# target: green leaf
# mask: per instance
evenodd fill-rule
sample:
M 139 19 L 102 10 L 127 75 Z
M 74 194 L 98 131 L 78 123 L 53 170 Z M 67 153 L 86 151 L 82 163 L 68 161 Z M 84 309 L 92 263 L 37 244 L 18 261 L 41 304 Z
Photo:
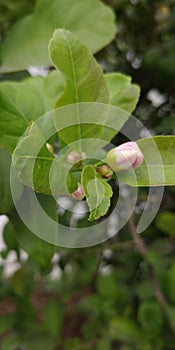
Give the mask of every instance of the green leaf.
M 20 247 L 26 251 L 31 259 L 40 266 L 45 268 L 49 265 L 55 251 L 55 247 L 43 240 L 38 237 L 32 232 L 29 229 L 23 222 L 18 215 L 15 210 L 10 217 L 11 222 L 13 225 L 18 243 Z M 51 196 L 38 195 L 38 199 L 41 205 L 48 215 L 54 219 L 57 219 L 57 209 L 55 200 Z M 37 224 L 39 230 L 40 226 L 40 222 L 38 222 L 34 209 L 32 210 L 32 206 L 30 205 L 31 216 L 31 220 Z M 49 232 L 48 235 L 49 238 Z
M 164 233 L 169 234 L 173 236 L 175 236 L 175 214 L 171 212 L 166 211 L 158 215 L 156 220 L 156 224 L 157 228 L 164 232 Z
M 4 228 L 3 234 L 3 238 L 6 245 L 9 251 L 10 250 L 14 250 L 18 251 L 19 246 L 18 243 L 16 236 L 16 231 L 15 233 L 14 227 L 10 221 L 9 221 Z
M 21 347 L 21 342 L 19 336 L 16 334 L 10 334 L 12 335 L 8 335 L 8 337 L 5 337 L 2 342 L 1 345 L 1 350 L 15 350 L 19 349 L 20 345 Z
M 14 167 L 17 171 L 22 182 L 36 191 L 42 193 L 47 194 L 51 193 L 50 187 L 50 183 L 49 178 L 50 170 L 54 157 L 48 150 L 46 146 L 46 141 L 41 129 L 37 124 L 33 123 L 27 130 L 25 136 L 21 139 L 16 148 L 13 154 L 12 158 Z M 35 153 L 38 148 L 39 153 L 37 154 Z
M 173 263 L 165 272 L 163 276 L 162 284 L 164 293 L 166 297 L 170 303 L 175 304 L 175 295 L 174 291 L 175 285 L 175 264 Z M 175 328 L 175 323 L 174 325 Z M 175 318 L 174 321 L 175 322 Z
M 67 184 L 68 192 L 71 193 L 75 191 L 78 187 L 78 183 L 77 180 L 71 172 L 69 172 L 67 178 Z
M 35 120 L 47 112 L 53 109 L 59 95 L 63 90 L 64 84 L 64 80 L 59 72 L 53 71 L 46 78 L 40 77 L 34 77 L 26 79 L 21 82 L 4 82 L 0 84 L 0 146 L 12 153 L 20 137 L 28 126 L 30 122 Z
M 4 315 L 0 315 L 0 333 L 1 335 L 6 332 L 7 332 L 13 328 L 14 324 L 14 318 L 12 314 L 11 314 L 9 318 L 9 315 L 3 314 Z
M 13 200 L 11 195 L 10 180 L 11 157 L 9 153 L 1 149 L 0 150 L 0 198 L 0 214 L 6 214 L 12 209 L 13 205 Z M 18 200 L 22 194 L 23 189 L 21 185 L 16 188 L 16 193 Z
M 103 77 L 105 77 L 110 96 L 110 102 L 111 104 L 116 106 L 127 111 L 127 112 L 132 113 L 134 110 L 138 102 L 140 94 L 140 89 L 138 85 L 134 84 L 131 83 L 131 78 L 128 76 L 124 75 L 120 73 L 110 73 L 112 74 L 107 74 Z
M 144 155 L 145 161 L 141 166 L 134 170 L 123 171 L 117 174 L 120 181 L 132 186 L 170 186 L 175 185 L 175 136 L 156 136 L 151 138 L 144 138 L 137 141 L 139 147 Z
M 108 92 L 101 68 L 100 67 L 86 46 L 80 40 L 77 36 L 66 30 L 61 29 L 55 31 L 49 45 L 49 50 L 51 59 L 56 68 L 62 72 L 66 78 L 66 87 L 64 92 L 57 102 L 57 107 L 69 104 L 83 102 L 101 102 L 108 103 L 109 99 Z
M 89 102 L 109 103 L 109 95 L 105 80 L 102 71 L 100 67 L 85 45 L 81 42 L 77 36 L 65 30 L 56 30 L 50 42 L 49 49 L 51 58 L 56 68 L 57 68 L 63 73 L 66 78 L 66 86 L 64 91 L 58 100 L 56 106 L 57 107 L 76 103 Z M 95 134 L 97 138 L 102 131 L 102 128 L 98 125 L 91 123 L 82 125 L 79 108 L 77 105 L 76 116 L 76 123 L 72 120 L 72 125 L 59 132 L 59 139 L 62 147 L 74 141 L 79 139 L 93 137 Z M 56 125 L 58 130 L 60 123 L 60 118 L 56 118 Z M 94 120 L 95 122 L 95 115 Z
M 88 205 L 89 205 L 90 211 L 89 221 L 92 221 L 97 219 L 106 214 L 109 208 L 110 204 L 110 197 L 111 199 L 113 193 L 112 192 L 111 186 L 102 178 L 96 173 L 95 169 L 91 166 L 85 166 L 82 172 L 82 184 L 85 192 Z
M 141 334 L 140 330 L 136 324 L 136 323 L 129 319 L 130 318 L 122 317 L 116 317 L 111 320 L 109 333 L 112 339 L 116 340 L 127 341 L 130 343 L 135 342 L 139 342 L 140 337 L 141 339 Z
M 159 305 L 156 301 L 146 301 L 142 303 L 141 303 L 138 310 L 138 319 L 143 328 L 144 329 L 149 332 L 158 332 L 161 330 L 163 323 L 163 317 L 162 312 Z
M 58 337 L 58 335 L 60 332 L 62 324 L 62 311 L 60 305 L 59 305 L 57 300 L 50 300 L 46 305 L 44 309 L 43 316 L 44 326 L 47 332 L 54 336 L 54 337 Z
M 13 71 L 24 70 L 31 66 L 49 66 L 50 64 L 47 48 L 49 40 L 55 28 L 65 28 L 77 34 L 93 53 L 98 51 L 109 43 L 114 37 L 116 33 L 116 27 L 114 24 L 114 16 L 110 8 L 106 6 L 97 0 L 76 0 L 76 2 L 72 0 L 67 0 L 63 2 L 62 0 L 39 0 L 36 4 L 33 14 L 25 17 L 16 22 L 11 28 L 7 34 L 1 48 L 1 59 L 2 65 L 0 69 L 0 72 L 9 72 Z

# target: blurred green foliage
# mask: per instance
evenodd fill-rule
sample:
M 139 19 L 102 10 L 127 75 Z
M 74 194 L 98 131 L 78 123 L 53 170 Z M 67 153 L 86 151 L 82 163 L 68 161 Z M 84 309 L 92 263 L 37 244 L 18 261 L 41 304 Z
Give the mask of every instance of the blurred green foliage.
M 85 349 L 98 350 L 175 350 L 175 344 L 175 194 L 175 189 L 170 187 L 166 189 L 159 213 L 153 223 L 142 235 L 149 249 L 149 261 L 154 269 L 161 286 L 161 290 L 167 302 L 165 311 L 158 302 L 151 281 L 148 260 L 142 257 L 131 238 L 129 226 L 125 226 L 118 235 L 109 240 L 105 244 L 91 248 L 73 250 L 53 247 L 31 235 L 21 223 L 9 201 L 8 208 L 3 209 L 3 199 L 6 194 L 8 177 L 4 185 L 0 176 L 1 212 L 6 213 L 11 220 L 5 227 L 3 235 L 5 247 L 1 250 L 0 281 L 0 350 L 58 350 L 81 350 Z M 175 129 L 174 107 L 175 69 L 174 61 L 175 51 L 175 6 L 174 1 L 144 0 L 106 0 L 116 14 L 118 25 L 118 34 L 113 42 L 95 56 L 107 72 L 117 71 L 131 75 L 136 83 L 141 86 L 141 99 L 135 114 L 154 134 L 173 134 Z M 2 0 L 0 6 L 0 21 L 2 37 L 16 20 L 32 12 L 34 1 L 22 1 Z M 144 205 L 147 192 L 144 188 L 139 190 L 139 202 L 135 215 L 136 223 L 139 219 L 141 209 Z M 2 79 L 21 79 L 21 73 L 2 75 Z M 59 220 L 66 224 L 70 215 L 69 211 L 65 211 Z M 8 264 L 16 264 L 13 274 L 7 277 Z M 154 88 L 159 96 L 158 104 L 150 93 Z M 10 263 L 8 259 L 13 251 L 16 262 Z M 55 210 L 50 202 L 52 214 Z M 25 259 L 22 249 L 27 253 Z M 83 219 L 78 224 L 83 226 Z M 8 161 L 5 166 L 9 167 Z

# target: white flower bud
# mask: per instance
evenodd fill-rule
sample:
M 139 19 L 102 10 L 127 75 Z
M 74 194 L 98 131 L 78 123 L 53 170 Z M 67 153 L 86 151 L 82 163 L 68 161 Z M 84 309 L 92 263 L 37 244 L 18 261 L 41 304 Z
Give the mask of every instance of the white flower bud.
M 52 145 L 48 143 L 46 143 L 46 146 L 48 150 L 51 154 L 54 154 L 54 149 Z
M 82 185 L 80 185 L 82 184 L 78 182 L 78 187 L 75 191 L 71 193 L 71 197 L 76 200 L 81 201 L 85 196 L 84 190 Z
M 141 165 L 144 159 L 144 156 L 138 146 L 135 142 L 127 142 L 109 151 L 107 155 L 106 160 L 109 165 L 114 171 L 125 170 L 132 168 L 135 168 Z
M 82 159 L 82 160 L 86 159 L 86 153 L 84 152 L 81 153 L 81 157 L 78 152 L 74 151 L 73 151 L 69 153 L 66 158 L 67 160 L 70 164 L 74 164 L 78 162 Z
M 70 152 L 67 156 L 66 160 L 67 158 L 67 160 L 70 164 L 74 164 L 78 162 L 79 160 L 80 162 L 80 155 L 75 151 Z

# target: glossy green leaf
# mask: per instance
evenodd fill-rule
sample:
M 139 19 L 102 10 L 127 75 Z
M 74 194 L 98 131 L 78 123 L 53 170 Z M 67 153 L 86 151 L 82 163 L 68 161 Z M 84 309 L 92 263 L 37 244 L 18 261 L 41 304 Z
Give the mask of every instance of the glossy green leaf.
M 21 82 L 4 82 L 0 84 L 0 146 L 12 153 L 20 137 L 28 126 L 30 122 L 35 120 L 53 108 L 59 95 L 63 90 L 64 84 L 64 80 L 59 72 L 53 71 L 46 78 L 40 77 L 34 77 L 26 79 Z
M 92 221 L 97 219 L 106 214 L 109 208 L 110 204 L 110 197 L 111 199 L 113 193 L 112 190 L 111 186 L 100 176 L 96 173 L 95 169 L 91 166 L 87 166 L 83 169 L 82 174 L 82 184 L 85 192 L 88 205 L 90 209 L 90 212 L 89 221 Z
M 144 155 L 145 161 L 142 165 L 134 170 L 134 169 L 118 173 L 119 182 L 120 181 L 132 186 L 163 186 L 161 185 L 170 186 L 175 185 L 175 136 L 156 136 L 152 138 L 144 138 L 137 141 L 139 147 Z
M 103 77 L 105 77 L 110 96 L 110 103 L 113 105 L 125 110 L 131 114 L 134 110 L 138 102 L 140 94 L 140 89 L 138 85 L 134 84 L 131 83 L 131 78 L 128 76 L 124 75 L 120 73 L 110 73 L 112 74 L 107 74 Z
M 8 32 L 1 48 L 1 59 L 2 65 L 0 69 L 1 72 L 9 72 L 13 71 L 24 70 L 30 66 L 50 66 L 50 62 L 47 48 L 49 40 L 55 28 L 65 28 L 77 34 L 86 44 L 92 52 L 96 52 L 109 43 L 114 37 L 116 33 L 116 28 L 114 24 L 114 16 L 110 8 L 106 6 L 97 0 L 75 0 L 77 1 L 69 0 L 64 1 L 60 0 L 39 0 L 36 4 L 33 14 L 25 17 L 16 22 Z

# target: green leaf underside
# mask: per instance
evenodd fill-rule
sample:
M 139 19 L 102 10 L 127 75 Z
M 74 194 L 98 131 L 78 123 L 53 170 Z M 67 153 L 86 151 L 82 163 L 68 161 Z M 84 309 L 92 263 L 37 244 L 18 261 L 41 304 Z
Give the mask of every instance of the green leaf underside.
M 50 170 L 54 157 L 48 150 L 46 146 L 44 137 L 41 130 L 37 125 L 38 124 L 33 123 L 27 130 L 25 135 L 19 142 L 13 154 L 12 158 L 14 167 L 17 171 L 20 178 L 23 183 L 38 192 L 46 194 L 50 194 L 51 192 L 49 182 L 49 178 Z M 40 152 L 36 155 L 36 149 Z M 39 145 L 43 145 L 42 147 Z
M 85 166 L 82 172 L 82 183 L 85 193 L 88 205 L 90 209 L 89 221 L 92 221 L 97 219 L 106 214 L 110 206 L 110 197 L 111 199 L 113 193 L 110 185 L 102 178 L 96 173 L 95 169 L 91 166 Z
M 49 66 L 50 62 L 47 48 L 49 40 L 55 28 L 65 28 L 77 34 L 93 53 L 98 51 L 109 43 L 114 37 L 116 33 L 116 26 L 114 23 L 114 15 L 109 7 L 108 7 L 97 0 L 76 0 L 76 4 L 73 0 L 68 0 L 64 1 L 60 0 L 39 0 L 36 4 L 33 14 L 25 17 L 17 21 L 11 28 L 1 46 L 1 63 L 0 72 L 9 72 L 13 71 L 24 70 L 31 66 Z
M 142 187 L 143 186 L 170 186 L 175 185 L 175 136 L 156 136 L 152 138 L 144 138 L 137 141 L 139 147 L 144 155 L 145 160 L 143 164 L 139 167 L 135 169 L 119 172 L 118 175 L 119 181 L 120 181 L 129 185 Z M 135 172 L 136 178 L 133 175 L 133 171 Z
M 125 110 L 129 113 L 133 112 L 136 106 L 139 99 L 140 93 L 140 89 L 138 85 L 134 84 L 131 83 L 131 78 L 128 76 L 124 75 L 120 73 L 112 73 L 104 75 L 107 85 L 109 91 L 110 99 L 110 104 L 111 104 Z
M 53 71 L 46 78 L 40 77 L 34 77 L 26 79 L 22 82 L 4 82 L 0 84 L 0 146 L 7 150 L 11 153 L 14 149 L 18 141 L 30 123 L 48 111 L 53 109 L 59 95 L 63 90 L 64 84 L 64 80 L 59 72 Z

